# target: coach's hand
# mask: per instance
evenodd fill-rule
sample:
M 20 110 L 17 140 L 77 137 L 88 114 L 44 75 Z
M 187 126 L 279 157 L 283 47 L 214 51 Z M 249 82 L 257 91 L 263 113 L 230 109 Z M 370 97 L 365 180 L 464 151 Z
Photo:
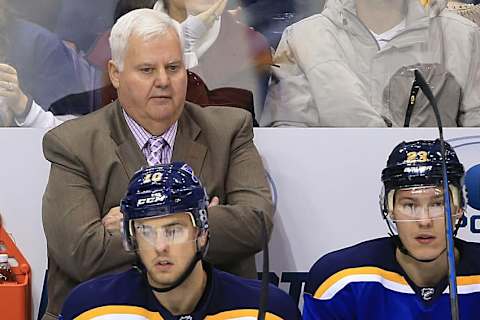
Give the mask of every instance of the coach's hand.
M 214 196 L 209 203 L 208 208 L 209 208 L 219 205 L 219 198 L 216 196 Z
M 108 213 L 102 218 L 102 223 L 107 231 L 107 232 L 112 233 L 118 231 L 120 231 L 121 226 L 121 222 L 123 219 L 123 215 L 120 210 L 120 207 L 117 206 L 110 209 Z

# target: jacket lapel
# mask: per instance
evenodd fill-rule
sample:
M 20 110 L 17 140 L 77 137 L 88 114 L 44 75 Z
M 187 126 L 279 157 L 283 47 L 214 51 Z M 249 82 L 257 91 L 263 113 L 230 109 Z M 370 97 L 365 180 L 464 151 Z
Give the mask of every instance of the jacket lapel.
M 113 111 L 111 128 L 111 137 L 117 145 L 116 153 L 121 163 L 124 168 L 129 180 L 133 175 L 133 174 L 143 166 L 147 166 L 147 162 L 125 120 L 120 104 L 116 101 L 112 111 Z
M 179 120 L 178 130 L 176 135 L 173 153 L 172 157 L 172 161 L 183 161 L 191 166 L 197 176 L 200 176 L 203 166 L 207 151 L 207 147 L 197 140 L 202 130 L 191 116 L 188 103 L 187 102 Z

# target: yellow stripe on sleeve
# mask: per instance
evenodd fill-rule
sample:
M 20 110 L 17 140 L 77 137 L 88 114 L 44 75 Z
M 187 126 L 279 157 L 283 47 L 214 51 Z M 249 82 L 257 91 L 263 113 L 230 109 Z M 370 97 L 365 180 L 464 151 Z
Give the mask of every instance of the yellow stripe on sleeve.
M 118 305 L 111 305 L 109 306 L 104 306 L 95 308 L 85 312 L 74 319 L 77 320 L 88 320 L 93 319 L 98 317 L 99 318 L 110 315 L 130 315 L 140 319 L 142 317 L 149 320 L 164 320 L 158 312 L 153 312 L 143 308 L 134 306 Z
M 354 280 L 356 276 L 362 276 L 371 275 L 378 276 L 385 279 L 400 285 L 408 285 L 408 284 L 404 277 L 396 273 L 384 270 L 380 268 L 376 267 L 356 267 L 342 270 L 334 274 L 321 284 L 319 288 L 315 291 L 314 298 L 318 299 L 322 297 L 326 291 L 330 289 L 334 285 L 341 280 L 347 277 L 352 277 L 352 280 Z
M 258 310 L 256 309 L 239 309 L 237 310 L 233 310 L 221 312 L 217 314 L 205 317 L 205 320 L 236 320 L 234 319 L 243 320 L 257 320 Z M 267 320 L 284 320 L 276 315 L 271 313 L 267 312 L 265 318 Z M 284 319 L 287 320 L 289 319 Z
M 480 275 L 476 275 L 472 276 L 457 276 L 457 285 L 467 285 L 480 284 Z

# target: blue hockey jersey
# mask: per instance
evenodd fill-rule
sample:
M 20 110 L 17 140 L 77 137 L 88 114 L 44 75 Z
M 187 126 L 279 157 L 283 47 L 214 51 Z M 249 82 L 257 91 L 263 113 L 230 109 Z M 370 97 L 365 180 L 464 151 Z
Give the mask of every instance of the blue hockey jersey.
M 214 320 L 233 319 L 250 320 L 257 319 L 261 283 L 258 281 L 245 279 L 211 268 L 207 266 L 208 281 L 205 291 L 193 313 L 184 315 L 174 316 L 160 304 L 146 283 L 145 277 L 138 269 L 134 268 L 122 273 L 104 276 L 82 283 L 73 290 L 65 302 L 59 319 L 68 320 L 72 319 L 81 320 L 91 319 L 98 320 L 167 320 L 173 319 L 180 320 L 192 320 L 203 319 Z M 289 295 L 276 287 L 269 286 L 269 297 L 266 320 L 293 320 L 300 319 L 300 313 L 297 307 Z
M 450 319 L 451 312 L 448 291 L 448 277 L 444 279 L 434 287 L 422 288 L 415 285 L 397 262 L 395 256 L 396 246 L 391 238 L 381 238 L 365 242 L 328 254 L 317 261 L 310 271 L 305 289 L 303 318 L 307 319 L 406 320 L 414 319 L 425 320 Z M 460 320 L 480 319 L 480 244 L 463 241 L 457 239 L 455 245 L 461 254 L 457 267 L 457 277 Z

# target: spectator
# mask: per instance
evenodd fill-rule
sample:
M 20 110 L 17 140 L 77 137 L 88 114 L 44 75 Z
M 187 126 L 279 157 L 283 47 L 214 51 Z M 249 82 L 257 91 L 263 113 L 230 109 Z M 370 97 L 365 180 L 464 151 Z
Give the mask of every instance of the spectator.
M 111 27 L 96 37 L 94 43 L 85 55 L 85 59 L 90 66 L 99 72 L 99 77 L 102 78 L 100 86 L 95 86 L 95 89 L 72 94 L 56 101 L 51 106 L 51 110 L 54 114 L 63 116 L 71 114 L 78 115 L 84 115 L 96 110 L 114 101 L 117 97 L 116 91 L 111 84 L 108 75 L 107 66 L 111 56 L 108 41 Z M 112 9 L 113 19 L 115 21 L 124 14 L 135 9 L 144 8 L 152 8 L 156 0 L 113 0 L 116 4 L 115 8 Z M 79 6 L 85 5 L 82 1 L 80 4 L 67 3 L 70 8 L 69 12 L 76 11 L 80 10 Z M 108 0 L 109 4 L 102 4 L 102 9 L 106 11 L 106 7 L 110 6 L 112 0 Z M 78 52 L 74 49 L 75 55 L 82 56 L 84 52 Z M 69 46 L 76 48 L 76 44 L 73 43 Z M 70 31 L 65 30 L 65 34 L 70 34 Z M 71 39 L 78 38 L 71 34 Z M 92 36 L 85 34 L 85 38 Z M 89 15 L 89 12 L 83 14 Z M 95 19 L 95 17 L 90 18 Z
M 62 122 L 52 115 L 52 113 L 44 111 L 32 98 L 29 99 L 22 89 L 16 69 L 10 65 L 3 63 L 9 59 L 9 53 L 11 40 L 6 32 L 0 32 L 0 123 L 0 127 L 9 126 L 17 126 L 34 127 L 49 128 L 57 125 Z M 5 2 L 0 1 L 0 8 L 5 8 L 6 10 L 0 12 L 0 30 L 6 30 L 9 19 L 9 12 Z
M 22 126 L 29 127 L 50 128 L 62 123 L 50 112 L 46 112 L 34 101 L 25 95 L 20 88 L 16 71 L 14 68 L 6 64 L 0 64 L 0 127 L 11 126 Z
M 418 0 L 371 1 L 365 0 L 328 0 L 325 9 L 322 13 L 303 20 L 286 29 L 275 55 L 274 61 L 279 67 L 275 68 L 261 121 L 263 126 L 303 126 L 370 127 L 403 126 L 414 75 L 412 69 L 419 69 L 426 77 L 433 89 L 445 126 L 480 126 L 480 55 L 476 54 L 480 49 L 480 31 L 477 25 L 445 9 L 446 0 L 427 1 L 424 8 Z M 419 92 L 411 119 L 411 126 L 435 126 L 436 122 L 433 111 L 423 94 Z
M 126 196 L 121 201 L 123 220 L 123 237 L 126 249 L 135 252 L 138 257 L 138 265 L 123 273 L 105 276 L 87 282 L 74 289 L 64 304 L 61 319 L 69 320 L 82 318 L 93 312 L 100 317 L 115 317 L 120 312 L 124 318 L 137 318 L 140 314 L 147 318 L 178 319 L 238 318 L 235 314 L 240 313 L 244 317 L 251 319 L 256 318 L 259 311 L 261 285 L 259 281 L 243 279 L 217 270 L 202 260 L 207 250 L 209 227 L 207 209 L 207 196 L 203 187 L 188 165 L 181 162 L 171 164 L 154 166 L 137 172 L 131 179 Z M 268 294 L 268 301 L 266 319 L 281 319 L 290 320 L 301 319 L 296 305 L 286 293 L 271 285 Z
M 52 30 L 55 28 L 55 24 L 57 20 L 62 0 L 7 0 L 11 9 L 15 11 L 16 16 L 20 18 L 28 21 L 34 24 L 39 25 L 48 30 Z
M 226 0 L 195 1 L 175 0 L 158 0 L 154 9 L 166 12 L 174 19 L 181 23 L 186 36 L 187 52 L 191 51 L 193 58 L 189 63 L 189 69 L 201 78 L 209 89 L 228 87 L 246 90 L 253 94 L 255 114 L 259 115 L 263 107 L 267 83 L 269 76 L 268 68 L 271 62 L 271 55 L 268 43 L 262 35 L 238 22 L 225 10 Z M 214 10 L 205 9 L 205 3 L 209 4 Z M 214 13 L 205 17 L 201 15 L 210 12 Z M 193 17 L 201 17 L 201 22 Z
M 415 319 L 450 319 L 451 309 L 448 287 L 449 268 L 447 260 L 447 240 L 445 234 L 445 217 L 444 192 L 448 192 L 451 203 L 451 219 L 457 233 L 465 211 L 463 188 L 464 169 L 452 147 L 446 143 L 445 161 L 448 173 L 448 190 L 443 189 L 443 178 L 440 141 L 421 140 L 401 143 L 395 147 L 388 159 L 386 168 L 382 172 L 382 180 L 384 187 L 381 197 L 382 213 L 392 236 L 372 240 L 328 254 L 317 261 L 310 271 L 305 289 L 303 319 L 341 319 L 345 320 L 362 319 L 377 320 L 390 319 L 394 320 Z M 461 319 L 477 319 L 479 301 L 480 244 L 454 238 L 453 254 L 456 262 L 458 289 L 458 309 Z
M 101 34 L 110 29 L 114 22 L 113 17 L 115 8 L 117 4 L 118 0 L 104 0 L 100 1 L 94 0 L 84 0 L 80 1 L 74 0 L 62 0 L 61 7 L 58 17 L 55 32 L 63 40 L 76 50 L 88 53 L 94 42 Z
M 121 251 L 120 225 L 121 215 L 118 205 L 131 176 L 142 166 L 181 160 L 190 164 L 203 181 L 214 206 L 210 210 L 211 243 L 206 259 L 220 269 L 251 278 L 256 277 L 254 254 L 262 249 L 261 214 L 265 218 L 269 233 L 272 227 L 272 205 L 270 192 L 261 160 L 253 142 L 252 120 L 247 112 L 234 108 L 200 107 L 185 101 L 187 79 L 180 42 L 181 33 L 178 27 L 166 14 L 150 9 L 139 9 L 126 14 L 115 23 L 110 38 L 113 59 L 109 64 L 110 79 L 118 92 L 118 100 L 90 115 L 69 121 L 47 133 L 44 138 L 44 153 L 51 166 L 50 176 L 43 200 L 43 223 L 48 245 L 48 304 L 45 319 L 55 319 L 67 294 L 78 284 L 99 275 L 129 268 L 135 260 L 135 255 Z
M 4 39 L 4 55 L 1 62 L 6 63 L 16 69 L 22 91 L 29 94 L 40 105 L 46 109 L 54 102 L 69 94 L 81 92 L 101 86 L 101 77 L 100 73 L 72 50 L 65 46 L 55 34 L 37 25 L 15 17 L 8 0 L 0 0 L 0 37 Z

